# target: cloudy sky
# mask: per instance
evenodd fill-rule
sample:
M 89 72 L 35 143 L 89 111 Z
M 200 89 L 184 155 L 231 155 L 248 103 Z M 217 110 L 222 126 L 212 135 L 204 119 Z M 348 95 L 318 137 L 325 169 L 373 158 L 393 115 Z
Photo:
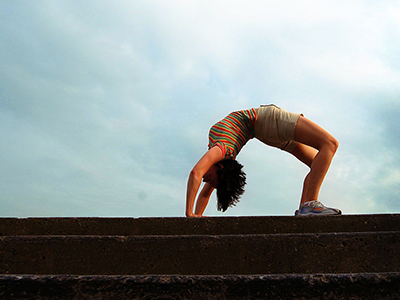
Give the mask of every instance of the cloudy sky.
M 35 1 L 2 0 L 0 8 L 0 217 L 59 216 L 143 217 L 184 216 L 186 184 L 189 171 L 207 149 L 209 127 L 232 111 L 272 103 L 294 112 L 300 112 L 326 129 L 339 140 L 340 146 L 321 190 L 320 199 L 325 205 L 341 208 L 345 214 L 400 213 L 400 121 L 400 1 L 307 1 L 238 1 L 234 0 L 104 1 L 63 0 Z M 246 190 L 239 204 L 224 214 L 216 210 L 216 202 L 214 194 L 204 215 L 210 216 L 247 215 L 292 215 L 298 206 L 303 180 L 309 170 L 292 156 L 252 139 L 238 156 L 248 176 Z

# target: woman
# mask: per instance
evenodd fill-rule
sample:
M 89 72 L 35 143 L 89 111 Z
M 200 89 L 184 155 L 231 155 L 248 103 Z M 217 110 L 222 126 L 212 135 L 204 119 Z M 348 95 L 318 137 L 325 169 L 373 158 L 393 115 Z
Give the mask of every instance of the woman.
M 243 193 L 246 180 L 245 174 L 242 170 L 243 166 L 236 161 L 236 157 L 247 141 L 255 137 L 262 142 L 270 146 L 276 147 L 293 155 L 311 168 L 304 181 L 299 210 L 294 213 L 299 216 L 318 215 L 332 215 L 341 214 L 341 210 L 325 207 L 318 199 L 319 191 L 338 146 L 338 141 L 324 129 L 306 118 L 301 114 L 291 113 L 274 105 L 262 105 L 258 108 L 233 112 L 223 119 L 212 126 L 209 133 L 209 149 L 197 163 L 190 173 L 187 186 L 186 207 L 186 217 L 201 217 L 208 203 L 213 190 L 217 188 L 218 210 L 224 211 L 230 206 L 235 205 Z M 202 180 L 206 183 L 199 194 L 194 212 L 194 202 Z

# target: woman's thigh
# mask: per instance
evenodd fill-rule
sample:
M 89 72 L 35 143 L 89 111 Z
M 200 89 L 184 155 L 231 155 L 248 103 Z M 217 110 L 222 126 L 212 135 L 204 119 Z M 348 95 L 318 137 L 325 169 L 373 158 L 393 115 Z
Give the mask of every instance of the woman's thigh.
M 337 143 L 334 137 L 324 129 L 315 123 L 310 120 L 306 118 L 301 116 L 298 120 L 295 128 L 294 137 L 295 141 L 300 143 L 314 148 L 319 150 L 325 145 L 331 143 Z
M 295 147 L 289 151 L 288 152 L 295 156 L 298 159 L 305 164 L 311 168 L 311 165 L 318 151 L 312 147 L 306 145 L 301 143 L 297 142 Z

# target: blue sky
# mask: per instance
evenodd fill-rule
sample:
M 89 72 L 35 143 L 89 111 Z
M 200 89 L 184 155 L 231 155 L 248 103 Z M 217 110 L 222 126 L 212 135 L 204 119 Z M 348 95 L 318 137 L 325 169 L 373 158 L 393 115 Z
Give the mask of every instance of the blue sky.
M 320 199 L 326 205 L 341 208 L 345 214 L 399 213 L 400 159 L 400 121 L 400 1 L 152 1 L 31 1 L 5 0 L 0 2 L 0 217 L 65 216 L 159 217 L 184 216 L 186 184 L 189 171 L 207 149 L 209 127 L 232 111 L 273 103 L 290 111 L 302 113 L 326 129 L 339 140 L 340 146 L 321 190 Z M 291 215 L 298 206 L 303 180 L 309 170 L 292 156 L 252 139 L 236 158 L 245 166 L 247 181 L 246 191 L 238 205 L 225 213 L 217 212 L 214 194 L 205 213 L 209 216 L 248 215 Z

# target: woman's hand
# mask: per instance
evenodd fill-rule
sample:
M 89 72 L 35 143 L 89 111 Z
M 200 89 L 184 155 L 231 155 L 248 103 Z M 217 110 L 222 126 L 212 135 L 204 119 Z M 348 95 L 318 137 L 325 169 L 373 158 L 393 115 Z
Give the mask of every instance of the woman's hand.
M 203 215 L 190 213 L 186 213 L 186 217 L 195 217 L 200 218 L 198 217 L 203 217 Z

